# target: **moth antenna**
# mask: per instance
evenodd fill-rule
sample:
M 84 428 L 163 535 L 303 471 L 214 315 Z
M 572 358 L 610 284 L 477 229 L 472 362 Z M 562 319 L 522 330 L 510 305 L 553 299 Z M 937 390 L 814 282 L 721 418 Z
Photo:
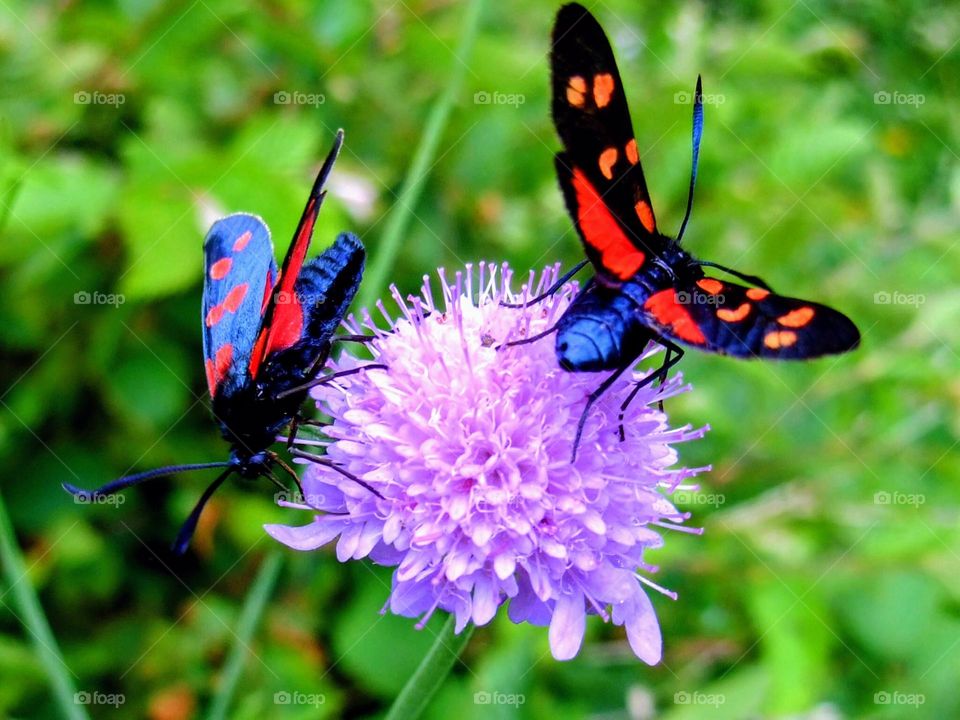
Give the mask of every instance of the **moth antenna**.
M 184 554 L 194 534 L 200 516 L 205 506 L 211 497 L 230 474 L 234 472 L 234 468 L 230 467 L 213 481 L 205 490 L 190 514 L 181 527 L 172 548 L 173 552 L 178 555 Z
M 168 466 L 132 475 L 122 477 L 93 490 L 85 490 L 69 483 L 62 483 L 62 487 L 76 498 L 89 502 L 97 498 L 108 496 L 132 486 L 155 478 L 168 476 L 184 472 L 189 472 L 214 468 L 230 467 L 230 463 L 226 461 Z
M 696 260 L 695 263 L 700 266 L 713 267 L 743 280 L 753 285 L 760 287 L 774 293 L 772 288 L 760 277 L 743 273 L 718 263 L 708 261 Z
M 680 242 L 683 236 L 691 214 L 694 194 L 694 189 L 698 170 L 699 152 L 703 129 L 704 120 L 702 98 L 702 81 L 700 76 L 698 75 L 694 98 L 693 113 L 692 146 L 692 167 L 685 215 L 676 240 Z

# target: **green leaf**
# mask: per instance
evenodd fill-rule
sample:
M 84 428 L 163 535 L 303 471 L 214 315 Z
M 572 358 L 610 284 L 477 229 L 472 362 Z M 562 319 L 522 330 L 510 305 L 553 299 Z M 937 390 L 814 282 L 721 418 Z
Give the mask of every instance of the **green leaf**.
M 844 591 L 839 607 L 854 636 L 861 645 L 886 660 L 893 662 L 916 656 L 924 651 L 924 639 L 930 637 L 930 630 L 938 614 L 938 608 L 945 598 L 943 588 L 931 578 L 919 572 L 907 570 L 890 570 L 874 577 L 859 577 Z
M 389 573 L 377 571 L 378 582 L 365 583 L 350 604 L 338 612 L 333 634 L 333 648 L 343 668 L 362 686 L 372 693 L 385 698 L 394 697 L 404 686 L 430 648 L 446 614 L 441 613 L 432 621 L 429 628 L 419 631 L 414 628 L 417 619 L 399 617 L 389 613 L 381 615 L 380 611 L 389 596 Z M 390 662 L 384 662 L 384 648 L 389 648 Z M 368 567 L 364 572 L 373 570 Z
M 117 201 L 118 185 L 116 173 L 103 163 L 78 154 L 50 154 L 21 169 L 22 174 L 4 234 L 5 242 L 0 244 L 0 264 L 40 257 L 46 266 L 61 266 L 68 263 L 78 240 L 88 243 L 103 230 Z
M 776 715 L 799 712 L 813 708 L 827 683 L 829 676 L 830 619 L 816 589 L 809 581 L 777 572 L 777 576 L 752 585 L 748 594 L 755 625 L 761 637 L 760 644 L 770 683 L 765 705 L 770 713 Z

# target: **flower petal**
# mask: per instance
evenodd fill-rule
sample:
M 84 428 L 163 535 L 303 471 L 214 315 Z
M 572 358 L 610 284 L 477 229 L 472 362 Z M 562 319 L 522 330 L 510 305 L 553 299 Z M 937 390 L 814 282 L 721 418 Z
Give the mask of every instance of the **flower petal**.
M 613 609 L 613 623 L 625 625 L 628 641 L 635 654 L 642 660 L 650 665 L 655 665 L 660 662 L 662 655 L 662 635 L 656 615 L 651 602 L 644 591 L 638 587 L 633 597 L 620 605 L 615 605 Z
M 479 626 L 484 625 L 492 619 L 496 612 L 499 603 L 499 599 L 497 589 L 493 582 L 485 578 L 477 581 L 474 587 L 473 598 L 473 611 L 472 615 L 474 623 Z
M 314 550 L 330 542 L 348 526 L 347 520 L 327 520 L 319 517 L 313 522 L 304 526 L 289 526 L 278 524 L 267 524 L 263 527 L 269 535 L 280 542 L 296 550 Z
M 503 580 L 510 576 L 514 573 L 516 566 L 516 558 L 512 551 L 508 551 L 500 554 L 494 560 L 494 572 L 499 579 Z
M 549 629 L 549 641 L 553 657 L 558 660 L 568 660 L 575 657 L 581 646 L 585 631 L 585 617 L 584 598 L 581 592 L 577 590 L 571 593 L 560 595 L 557 599 Z
M 527 582 L 519 583 L 518 593 L 510 600 L 508 614 L 512 622 L 516 623 L 527 622 L 539 626 L 546 626 L 550 624 L 552 615 L 549 606 L 537 597 Z

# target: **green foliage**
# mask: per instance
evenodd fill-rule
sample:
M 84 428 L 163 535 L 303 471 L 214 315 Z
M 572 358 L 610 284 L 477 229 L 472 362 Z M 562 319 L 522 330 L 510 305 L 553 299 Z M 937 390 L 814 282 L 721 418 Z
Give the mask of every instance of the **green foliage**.
M 283 253 L 318 163 L 336 128 L 346 128 L 346 146 L 318 227 L 317 250 L 343 228 L 359 232 L 375 264 L 391 224 L 399 245 L 386 279 L 408 293 L 437 265 L 506 258 L 519 270 L 582 257 L 553 179 L 546 55 L 555 2 L 486 3 L 470 55 L 455 58 L 466 20 L 466 3 L 286 0 L 262 6 L 228 1 L 40 4 L 14 0 L 0 8 L 0 270 L 5 296 L 0 309 L 0 484 L 23 555 L 5 553 L 0 612 L 0 716 L 46 718 L 59 713 L 52 687 L 125 696 L 119 708 L 75 704 L 70 712 L 119 718 L 204 717 L 230 680 L 229 718 L 374 716 L 384 711 L 443 624 L 440 616 L 419 633 L 407 619 L 380 616 L 390 575 L 369 565 L 340 566 L 330 552 L 286 556 L 279 579 L 244 649 L 234 636 L 249 589 L 272 544 L 259 525 L 289 519 L 263 485 L 232 484 L 211 503 L 191 556 L 178 562 L 165 549 L 204 482 L 187 476 L 127 493 L 123 505 L 77 506 L 58 487 L 63 480 L 92 487 L 132 469 L 223 458 L 225 449 L 205 408 L 199 325 L 202 236 L 216 214 L 244 209 L 266 218 Z M 833 708 L 842 717 L 955 717 L 960 711 L 958 483 L 960 300 L 960 164 L 956 153 L 960 10 L 951 3 L 645 3 L 611 0 L 594 8 L 615 44 L 657 216 L 665 229 L 680 225 L 689 173 L 690 105 L 675 101 L 703 73 L 708 103 L 697 201 L 685 243 L 695 254 L 760 274 L 779 290 L 832 303 L 857 319 L 865 340 L 856 354 L 802 365 L 753 364 L 689 353 L 682 370 L 696 390 L 668 406 L 674 423 L 711 424 L 708 437 L 681 449 L 685 465 L 713 464 L 703 479 L 705 497 L 685 505 L 705 535 L 670 534 L 654 559 L 679 601 L 653 598 L 664 628 L 665 662 L 651 669 L 633 659 L 621 632 L 591 622 L 581 656 L 563 665 L 549 659 L 545 629 L 513 626 L 504 616 L 474 634 L 463 661 L 427 711 L 430 717 L 649 717 L 684 718 L 804 717 Z M 431 118 L 450 92 L 449 116 L 438 121 L 435 150 L 414 176 L 408 174 Z M 21 562 L 44 614 L 24 616 L 10 561 Z M 476 103 L 475 92 L 521 96 L 522 104 Z M 406 225 L 387 216 L 412 183 Z M 64 658 L 37 642 L 46 618 Z M 518 704 L 481 704 L 474 693 L 498 693 Z

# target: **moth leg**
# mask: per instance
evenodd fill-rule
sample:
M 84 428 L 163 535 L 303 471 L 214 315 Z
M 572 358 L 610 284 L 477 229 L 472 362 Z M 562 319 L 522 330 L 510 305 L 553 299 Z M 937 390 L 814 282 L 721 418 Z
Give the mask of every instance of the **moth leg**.
M 287 441 L 287 448 L 288 450 L 293 447 L 300 425 L 305 422 L 299 415 L 295 415 L 291 421 Z
M 369 364 L 346 370 L 336 372 L 316 378 L 304 384 L 290 388 L 279 393 L 274 398 L 281 399 L 287 396 L 301 391 L 308 390 L 314 387 L 325 384 L 335 379 L 355 374 L 364 370 L 379 369 L 388 369 L 388 365 L 381 363 L 367 363 Z
M 298 427 L 309 427 L 324 428 L 328 427 L 330 423 L 319 420 L 312 419 L 301 416 L 297 416 L 297 423 Z
M 625 440 L 624 417 L 627 409 L 641 389 L 650 384 L 655 380 L 659 380 L 659 384 L 663 385 L 667 378 L 669 370 L 679 362 L 685 352 L 683 348 L 664 338 L 658 338 L 657 341 L 666 348 L 663 362 L 658 369 L 636 383 L 630 393 L 621 405 L 619 416 L 619 436 L 621 441 Z M 660 411 L 663 412 L 663 401 L 659 400 L 658 404 Z
M 376 336 L 370 335 L 346 334 L 344 335 L 338 335 L 333 337 L 333 342 L 353 342 L 361 344 L 368 344 L 378 339 Z
M 285 494 L 288 492 L 288 488 L 282 484 L 278 478 L 267 468 L 263 468 L 261 473 L 261 477 L 267 478 L 277 489 Z
M 549 288 L 543 293 L 529 300 L 525 303 L 508 303 L 501 301 L 499 306 L 511 308 L 525 308 L 536 304 L 553 295 L 569 280 L 585 266 L 589 261 L 585 259 L 576 265 L 569 271 L 562 276 Z
M 291 455 L 308 460 L 316 464 L 329 467 L 344 476 L 360 485 L 383 500 L 383 495 L 370 485 L 355 475 L 339 466 L 327 457 L 305 452 L 297 449 L 291 449 Z
M 317 355 L 307 368 L 306 375 L 310 377 L 314 377 L 322 370 L 330 356 L 332 345 L 331 341 L 324 341 L 322 348 L 317 354 Z
M 301 497 L 304 497 L 303 489 L 298 476 L 292 467 L 275 454 L 273 454 L 272 457 L 273 461 L 287 474 L 292 478 L 297 489 Z M 286 491 L 286 487 L 282 486 L 276 479 L 271 472 L 269 475 L 272 480 Z
M 571 463 L 576 460 L 578 450 L 587 417 L 591 408 L 600 398 L 614 383 L 621 375 L 633 365 L 633 359 L 631 361 L 615 371 L 588 396 L 586 404 L 579 418 L 571 456 Z
M 497 350 L 508 347 L 518 346 L 532 343 L 552 334 L 556 331 L 557 325 L 555 324 L 546 330 L 535 335 L 519 340 L 511 341 L 503 344 L 497 347 Z
M 298 432 L 300 428 L 305 427 L 326 428 L 330 423 L 308 418 L 298 414 L 291 419 L 290 428 L 287 439 L 286 446 L 288 450 L 293 447 L 297 439 Z

